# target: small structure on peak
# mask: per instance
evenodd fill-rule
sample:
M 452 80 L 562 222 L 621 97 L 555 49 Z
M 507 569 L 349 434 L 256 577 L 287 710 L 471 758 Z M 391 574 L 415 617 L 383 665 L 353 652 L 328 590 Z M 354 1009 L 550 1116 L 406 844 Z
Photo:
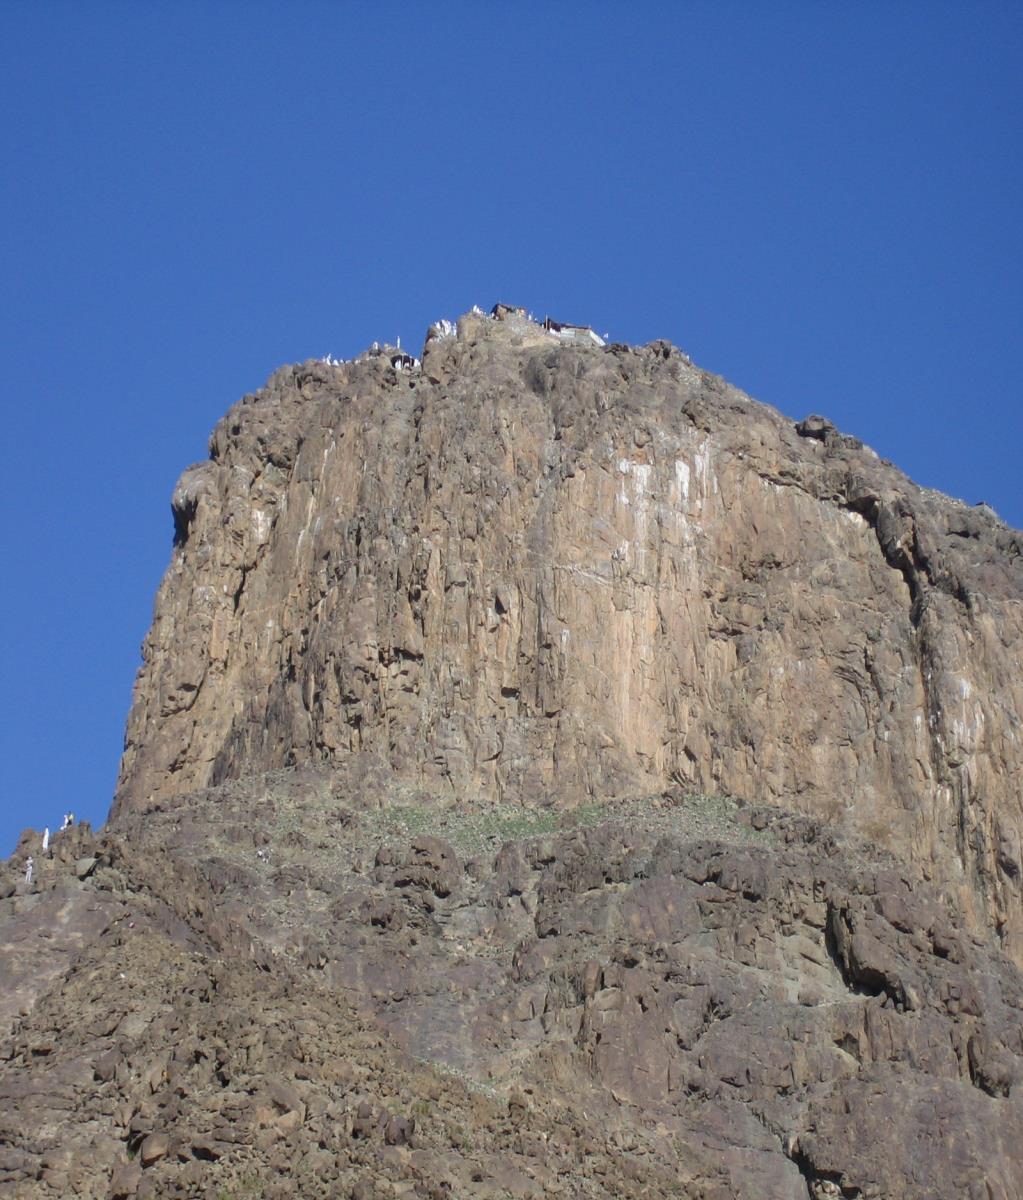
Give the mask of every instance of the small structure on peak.
M 556 321 L 548 316 L 543 320 L 543 328 L 563 342 L 580 345 L 601 347 L 605 346 L 605 341 L 590 327 Z
M 400 351 L 391 355 L 390 360 L 392 367 L 397 371 L 410 371 L 416 369 L 420 366 L 420 360 L 406 352 Z

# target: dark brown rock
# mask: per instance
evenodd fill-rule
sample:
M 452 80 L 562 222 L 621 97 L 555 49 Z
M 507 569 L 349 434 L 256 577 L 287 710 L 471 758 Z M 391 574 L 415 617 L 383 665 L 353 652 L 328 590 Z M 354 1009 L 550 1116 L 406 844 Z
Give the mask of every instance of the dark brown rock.
M 143 1167 L 148 1167 L 165 1157 L 170 1151 L 170 1140 L 165 1134 L 157 1132 L 147 1135 L 141 1143 L 139 1150 L 139 1159 Z
M 415 1130 L 415 1123 L 414 1119 L 398 1116 L 393 1116 L 388 1120 L 384 1130 L 384 1137 L 387 1145 L 399 1146 L 408 1144 L 411 1140 Z
M 122 1163 L 115 1168 L 111 1181 L 109 1193 L 109 1200 L 130 1200 L 135 1197 L 142 1177 L 141 1168 L 135 1163 Z
M 461 865 L 452 847 L 441 839 L 434 837 L 418 837 L 404 851 L 389 847 L 382 847 L 376 855 L 377 879 L 389 881 L 396 888 L 427 889 L 439 898 L 447 898 L 457 888 L 461 873 Z

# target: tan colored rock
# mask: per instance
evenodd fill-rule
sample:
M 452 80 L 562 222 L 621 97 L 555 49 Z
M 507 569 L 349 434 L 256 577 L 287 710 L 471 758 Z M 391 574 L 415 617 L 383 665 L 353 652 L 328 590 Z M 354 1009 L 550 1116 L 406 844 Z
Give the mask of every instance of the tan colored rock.
M 94 1074 L 97 1081 L 107 1082 L 113 1079 L 118 1066 L 123 1060 L 123 1055 L 114 1050 L 109 1050 L 97 1057 L 94 1066 Z
M 129 1200 L 136 1195 L 141 1178 L 141 1171 L 137 1163 L 121 1163 L 114 1171 L 111 1181 L 109 1193 L 109 1200 Z
M 290 1110 L 275 1118 L 274 1126 L 278 1132 L 285 1135 L 292 1133 L 302 1126 L 302 1116 L 300 1112 L 296 1110 Z
M 94 871 L 97 864 L 96 858 L 90 856 L 78 859 L 75 865 L 75 874 L 78 879 L 83 880 L 89 877 Z
M 211 460 L 186 471 L 174 494 L 176 546 L 158 597 L 129 720 L 114 815 L 256 770 L 321 761 L 360 777 L 380 769 L 443 795 L 556 801 L 656 792 L 672 782 L 825 815 L 888 846 L 951 888 L 1023 958 L 1023 739 L 1023 567 L 1020 536 L 990 514 L 921 488 L 820 417 L 796 424 L 697 368 L 665 342 L 638 349 L 566 347 L 531 325 L 466 315 L 456 336 L 428 341 L 421 372 L 395 372 L 383 353 L 339 367 L 314 362 L 278 371 L 263 390 L 237 403 L 210 438 Z
M 170 1141 L 166 1134 L 155 1132 L 144 1138 L 139 1149 L 139 1159 L 144 1168 L 150 1166 L 168 1155 L 170 1148 Z

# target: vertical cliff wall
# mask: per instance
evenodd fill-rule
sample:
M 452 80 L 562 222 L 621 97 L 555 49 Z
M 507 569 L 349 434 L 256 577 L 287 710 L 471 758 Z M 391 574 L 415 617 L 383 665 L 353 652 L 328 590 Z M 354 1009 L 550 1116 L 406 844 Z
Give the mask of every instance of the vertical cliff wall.
M 673 782 L 815 812 L 882 843 L 960 893 L 1020 957 L 1023 944 L 1020 884 L 1023 567 L 1020 536 L 990 514 L 917 487 L 868 449 L 816 418 L 797 425 L 699 369 L 665 342 L 640 348 L 570 345 L 513 314 L 500 321 L 469 314 L 454 335 L 429 339 L 420 365 L 395 368 L 386 349 L 347 364 L 311 363 L 284 369 L 230 411 L 212 435 L 209 461 L 186 470 L 174 494 L 175 548 L 159 594 L 130 713 L 115 812 L 124 813 L 236 775 L 317 760 L 347 771 L 384 770 L 437 793 L 555 801 L 650 792 Z

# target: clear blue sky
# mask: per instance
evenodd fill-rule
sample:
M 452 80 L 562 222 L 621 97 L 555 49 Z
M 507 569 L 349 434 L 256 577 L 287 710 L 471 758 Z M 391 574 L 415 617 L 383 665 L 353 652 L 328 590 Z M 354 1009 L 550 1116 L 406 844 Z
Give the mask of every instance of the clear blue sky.
M 0 8 L 0 273 L 5 459 L 2 541 L 3 693 L 0 853 L 8 853 L 21 826 L 56 824 L 67 807 L 99 823 L 110 800 L 139 649 L 171 544 L 170 491 L 181 469 L 205 455 L 207 433 L 230 404 L 282 363 L 330 353 L 349 357 L 379 337 L 418 345 L 429 321 L 503 298 L 637 342 L 668 336 L 704 365 L 796 418 L 818 410 L 923 481 L 972 502 L 985 499 L 1010 523 L 1023 526 L 1017 459 L 1020 453 L 1023 5 L 986 3 L 608 4 L 83 3 L 5 2 Z

